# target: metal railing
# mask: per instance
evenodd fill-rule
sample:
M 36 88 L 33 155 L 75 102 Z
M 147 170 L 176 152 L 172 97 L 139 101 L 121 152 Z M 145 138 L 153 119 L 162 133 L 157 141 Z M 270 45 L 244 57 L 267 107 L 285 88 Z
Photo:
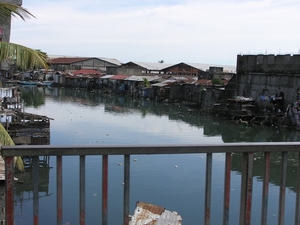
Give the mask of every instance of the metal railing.
M 80 211 L 79 220 L 81 225 L 85 225 L 85 158 L 89 155 L 102 155 L 102 225 L 107 225 L 108 187 L 108 155 L 124 155 L 124 181 L 123 212 L 123 221 L 124 225 L 128 225 L 129 221 L 130 166 L 130 155 L 161 154 L 177 154 L 204 153 L 207 155 L 206 160 L 206 170 L 204 211 L 204 224 L 209 225 L 211 218 L 212 163 L 213 153 L 225 153 L 225 169 L 223 219 L 223 225 L 229 225 L 229 217 L 231 161 L 233 153 L 240 153 L 243 155 L 242 160 L 242 170 L 240 207 L 239 224 L 244 225 L 251 225 L 252 188 L 253 182 L 254 153 L 262 153 L 264 156 L 264 171 L 262 197 L 261 225 L 267 225 L 268 193 L 268 189 L 270 174 L 270 155 L 274 152 L 281 152 L 281 178 L 279 195 L 278 224 L 280 225 L 284 224 L 285 204 L 285 195 L 287 172 L 288 152 L 297 152 L 298 154 L 296 201 L 295 210 L 295 224 L 300 225 L 300 162 L 300 143 L 288 142 L 283 143 L 242 143 L 202 145 L 171 145 L 133 146 L 129 145 L 123 146 L 49 146 L 42 145 L 26 146 L 2 146 L 2 154 L 5 158 L 6 192 L 6 225 L 14 225 L 14 156 L 31 156 L 33 159 L 33 179 L 34 183 L 33 196 L 33 210 L 34 214 L 33 225 L 39 224 L 38 179 L 38 156 L 56 156 L 57 184 L 57 224 L 62 225 L 63 212 L 62 205 L 62 187 L 63 183 L 62 176 L 62 157 L 67 156 L 76 155 L 80 156 L 80 176 L 79 203 Z

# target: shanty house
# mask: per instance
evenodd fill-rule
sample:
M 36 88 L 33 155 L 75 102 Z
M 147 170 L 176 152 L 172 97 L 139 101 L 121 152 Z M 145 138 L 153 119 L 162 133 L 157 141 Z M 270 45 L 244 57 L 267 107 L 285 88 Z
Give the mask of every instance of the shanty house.
M 66 86 L 73 87 L 78 87 L 91 88 L 96 86 L 97 82 L 102 75 L 103 77 L 103 73 L 93 69 L 82 69 L 80 70 L 75 71 L 71 74 L 68 74 L 66 77 Z

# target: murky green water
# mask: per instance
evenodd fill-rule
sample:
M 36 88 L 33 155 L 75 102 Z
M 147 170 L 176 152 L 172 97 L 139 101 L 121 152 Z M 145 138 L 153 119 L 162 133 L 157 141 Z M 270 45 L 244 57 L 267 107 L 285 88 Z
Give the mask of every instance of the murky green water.
M 22 87 L 22 97 L 25 102 L 25 111 L 47 116 L 52 118 L 50 145 L 127 144 L 183 144 L 245 142 L 275 142 L 300 141 L 300 134 L 295 131 L 282 131 L 275 128 L 251 127 L 240 126 L 201 114 L 199 110 L 171 104 L 167 105 L 157 102 L 127 98 L 123 96 L 114 96 L 88 92 L 83 90 L 74 90 L 62 88 L 50 88 Z M 193 154 L 189 155 L 168 155 L 132 156 L 131 159 L 130 212 L 133 213 L 136 201 L 143 201 L 162 206 L 172 211 L 176 211 L 182 216 L 184 225 L 203 224 L 204 218 L 205 167 L 206 159 L 206 154 Z M 64 224 L 75 225 L 79 223 L 78 199 L 79 185 L 78 175 L 79 169 L 79 157 L 72 156 L 63 158 L 63 190 Z M 86 224 L 100 224 L 101 218 L 101 157 L 87 157 L 86 216 Z M 108 221 L 110 225 L 122 224 L 123 188 L 123 173 L 123 156 L 111 156 L 109 160 L 109 198 Z M 55 158 L 50 158 L 51 169 L 43 171 L 40 188 L 40 224 L 56 224 L 56 187 Z M 211 224 L 221 224 L 222 218 L 224 175 L 224 154 L 213 154 L 213 168 L 211 217 Z M 23 175 L 24 184 L 17 184 L 16 201 L 16 224 L 32 224 L 32 188 L 30 183 L 31 177 L 30 171 Z M 280 178 L 279 173 L 281 167 L 277 160 L 279 156 L 274 153 L 270 183 L 268 224 L 276 224 L 278 219 L 279 185 Z M 240 181 L 241 159 L 240 155 L 233 155 L 230 213 L 230 225 L 238 224 L 239 216 Z M 263 173 L 262 160 L 261 156 L 257 155 L 254 168 L 252 225 L 260 223 L 261 200 L 262 185 L 261 178 Z M 286 224 L 293 224 L 296 186 L 295 180 L 296 168 L 293 163 L 289 161 L 286 197 Z M 290 156 L 296 159 L 296 154 Z

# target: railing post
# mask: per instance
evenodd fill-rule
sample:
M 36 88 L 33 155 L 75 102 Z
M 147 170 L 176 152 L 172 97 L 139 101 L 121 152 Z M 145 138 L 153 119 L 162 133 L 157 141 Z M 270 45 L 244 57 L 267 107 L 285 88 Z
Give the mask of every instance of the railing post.
M 5 183 L 5 215 L 6 225 L 13 225 L 14 223 L 14 157 L 10 156 L 6 156 L 5 159 L 5 178 L 6 176 Z
M 228 225 L 229 223 L 229 214 L 230 196 L 230 191 L 231 173 L 231 153 L 226 153 L 225 170 L 224 190 L 224 202 L 223 221 L 223 225 Z
M 80 225 L 85 225 L 85 157 L 84 155 L 80 155 L 80 189 Z
M 102 225 L 107 225 L 107 220 L 108 198 L 108 157 L 107 155 L 103 155 L 102 158 Z
M 287 169 L 287 152 L 282 152 L 282 162 L 281 181 L 280 185 L 279 202 L 279 206 L 278 219 L 278 223 L 279 225 L 283 225 L 284 224 L 284 220 L 285 202 L 285 191 L 286 187 Z
M 38 156 L 34 156 L 33 158 L 32 156 L 33 164 L 33 211 L 34 225 L 38 225 L 39 223 L 39 193 L 38 189 L 39 183 L 39 158 Z
M 57 171 L 57 225 L 62 225 L 63 222 L 62 221 L 63 214 L 62 207 L 62 201 L 63 203 L 62 197 L 63 199 L 62 190 L 62 156 L 58 156 L 56 157 L 57 161 L 56 163 Z
M 300 225 L 300 210 L 299 212 L 300 208 L 300 152 L 298 152 L 298 159 L 297 176 L 297 182 L 296 195 L 296 199 L 295 216 L 295 225 Z
M 261 225 L 267 225 L 267 219 L 268 201 L 269 187 L 270 169 L 270 152 L 265 152 L 264 157 L 264 166 L 265 164 L 264 174 L 262 199 L 262 210 L 261 221 Z
M 241 191 L 240 220 L 240 224 L 245 225 L 250 225 L 251 223 L 251 216 L 252 196 L 253 176 L 253 161 L 254 157 L 252 152 L 250 153 L 243 153 L 242 170 L 242 178 Z
M 130 195 L 130 155 L 124 155 L 124 207 L 123 205 L 124 211 L 124 225 L 128 225 L 129 223 L 129 213 Z
M 211 191 L 212 173 L 212 153 L 207 153 L 206 156 L 207 157 L 206 162 L 206 180 L 205 187 L 206 185 L 205 196 L 205 219 L 204 224 L 206 225 L 210 225 L 210 219 L 211 201 Z

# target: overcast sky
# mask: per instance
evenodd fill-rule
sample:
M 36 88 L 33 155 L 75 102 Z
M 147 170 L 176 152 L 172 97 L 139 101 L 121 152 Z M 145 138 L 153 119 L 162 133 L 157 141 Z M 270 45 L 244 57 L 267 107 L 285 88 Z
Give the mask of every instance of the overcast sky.
M 145 62 L 156 62 L 163 59 L 166 63 L 177 63 L 181 62 L 194 63 L 205 63 L 225 65 L 236 65 L 236 58 L 238 54 L 295 54 L 300 52 L 300 0 L 174 0 L 105 0 L 23 0 L 23 7 L 29 10 L 37 18 L 32 18 L 25 21 L 14 18 L 12 22 L 11 42 L 21 44 L 36 49 L 40 49 L 50 55 L 58 55 L 115 58 L 122 62 L 136 61 Z

